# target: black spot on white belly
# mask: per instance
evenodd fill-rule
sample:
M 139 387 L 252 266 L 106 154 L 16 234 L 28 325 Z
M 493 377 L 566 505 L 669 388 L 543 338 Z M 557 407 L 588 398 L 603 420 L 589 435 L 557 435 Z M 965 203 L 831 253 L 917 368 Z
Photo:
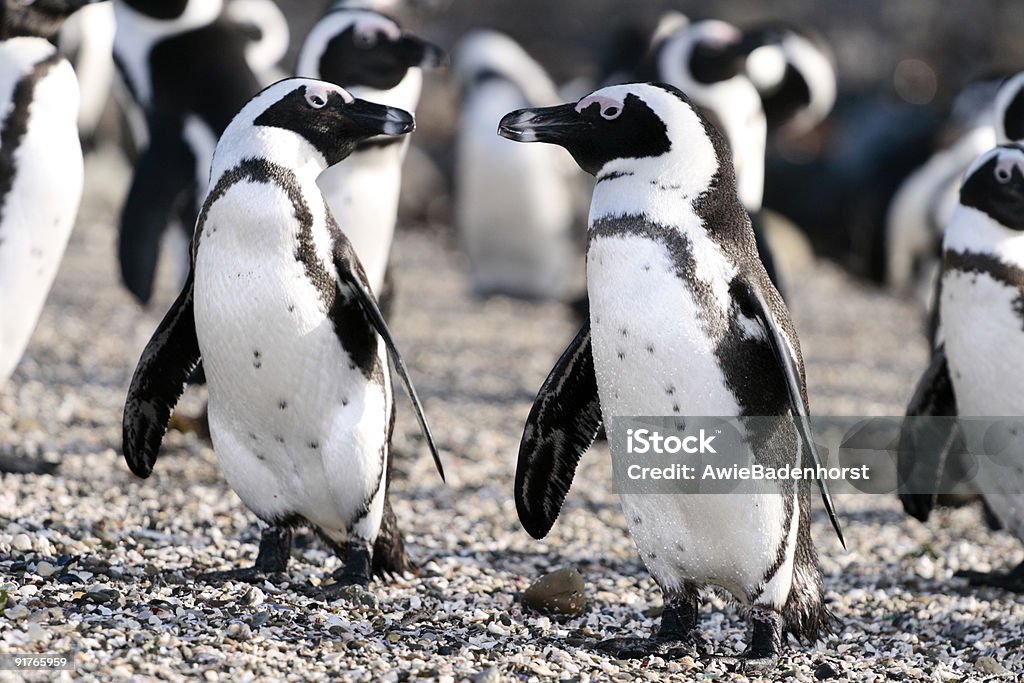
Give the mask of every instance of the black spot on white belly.
M 621 350 L 619 350 L 617 354 L 619 359 L 622 360 L 626 359 L 625 358 L 625 351 Z
M 310 449 L 317 450 L 319 447 L 319 443 L 316 441 L 311 441 L 307 444 Z
M 620 328 L 620 333 L 622 337 L 628 337 L 628 330 L 625 328 Z
M 259 440 L 256 434 L 252 432 L 249 432 L 248 435 L 251 440 L 257 441 Z
M 287 401 L 282 399 L 278 403 L 278 405 L 279 409 L 284 410 L 287 408 Z
M 275 440 L 280 444 L 284 444 L 285 440 L 283 436 L 277 435 L 276 437 L 275 435 Z
M 649 345 L 651 344 L 647 345 L 646 349 L 649 354 L 654 354 L 654 349 L 653 345 Z
M 671 395 L 670 396 L 675 394 L 676 388 L 672 385 L 668 385 L 665 390 L 667 395 Z

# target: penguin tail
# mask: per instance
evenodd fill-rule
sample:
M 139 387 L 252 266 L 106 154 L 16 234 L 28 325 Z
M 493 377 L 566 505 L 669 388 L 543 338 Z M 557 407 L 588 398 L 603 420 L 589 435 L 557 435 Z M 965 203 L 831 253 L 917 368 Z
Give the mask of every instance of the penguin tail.
M 386 579 L 409 572 L 415 572 L 416 567 L 409 557 L 405 547 L 403 537 L 389 499 L 385 498 L 383 514 L 380 530 L 374 543 L 372 557 L 372 575 L 377 578 Z
M 802 641 L 813 643 L 826 636 L 835 633 L 837 620 L 824 604 L 824 588 L 819 560 L 812 543 L 810 532 L 810 503 L 806 493 L 802 493 L 799 504 L 800 516 L 795 553 L 792 586 L 782 612 L 786 630 Z

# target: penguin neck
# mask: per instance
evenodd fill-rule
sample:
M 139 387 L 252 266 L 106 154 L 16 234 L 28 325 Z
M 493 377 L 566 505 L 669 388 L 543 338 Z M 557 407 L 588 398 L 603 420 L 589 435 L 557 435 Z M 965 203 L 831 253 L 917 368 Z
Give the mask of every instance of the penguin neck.
M 603 219 L 614 219 L 629 216 L 641 216 L 654 223 L 669 226 L 687 226 L 692 223 L 699 228 L 701 223 L 693 207 L 693 203 L 709 186 L 715 174 L 704 167 L 696 174 L 694 169 L 678 164 L 648 164 L 637 166 L 622 166 L 608 164 L 598 173 L 589 215 L 590 227 Z
M 214 155 L 210 178 L 210 187 L 215 186 L 220 177 L 245 161 L 251 159 L 263 159 L 272 160 L 275 165 L 288 169 L 299 184 L 305 188 L 311 188 L 318 193 L 316 179 L 328 167 L 324 157 L 308 143 L 294 135 L 286 134 L 272 128 L 260 127 L 255 130 L 251 128 L 244 131 L 228 131 L 222 138 Z
M 949 226 L 944 236 L 943 247 L 944 252 L 958 252 L 991 255 L 1003 263 L 1024 268 L 1024 232 L 1010 229 L 976 208 L 958 205 L 955 210 Z

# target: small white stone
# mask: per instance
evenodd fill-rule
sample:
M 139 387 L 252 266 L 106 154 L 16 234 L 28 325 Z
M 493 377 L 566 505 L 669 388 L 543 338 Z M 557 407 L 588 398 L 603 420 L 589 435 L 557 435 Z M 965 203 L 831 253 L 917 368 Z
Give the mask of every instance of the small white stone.
M 19 552 L 28 552 L 32 550 L 32 543 L 31 539 L 27 534 L 19 533 L 12 538 L 12 547 Z
M 40 561 L 36 567 L 36 574 L 42 577 L 47 578 L 58 572 L 58 568 L 50 563 L 45 561 Z

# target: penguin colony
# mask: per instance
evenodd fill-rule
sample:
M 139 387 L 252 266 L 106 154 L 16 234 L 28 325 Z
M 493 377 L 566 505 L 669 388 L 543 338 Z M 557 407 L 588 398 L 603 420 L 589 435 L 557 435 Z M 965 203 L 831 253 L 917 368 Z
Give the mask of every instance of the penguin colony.
M 331 5 L 300 46 L 295 78 L 279 67 L 288 45 L 288 27 L 276 5 L 264 0 L 112 0 L 112 48 L 139 154 L 118 230 L 118 258 L 124 285 L 142 305 L 151 301 L 160 252 L 171 225 L 182 231 L 183 286 L 144 349 L 126 394 L 122 448 L 129 469 L 142 478 L 153 472 L 168 423 L 190 375 L 202 362 L 208 384 L 210 435 L 226 481 L 263 525 L 255 564 L 201 575 L 201 581 L 259 581 L 287 570 L 294 527 L 309 527 L 343 562 L 318 593 L 333 600 L 377 578 L 415 570 L 390 501 L 396 378 L 403 384 L 442 480 L 441 456 L 388 322 L 389 264 L 405 158 L 426 71 L 445 64 L 444 50 L 403 30 L 390 14 L 409 9 L 398 2 L 342 0 Z M 633 73 L 581 97 L 564 98 L 541 66 L 509 37 L 491 30 L 471 33 L 457 47 L 451 75 L 459 95 L 455 220 L 476 293 L 564 300 L 578 259 L 572 197 L 579 170 L 595 178 L 586 230 L 588 316 L 540 389 L 523 433 L 513 491 L 521 526 L 537 539 L 549 533 L 569 492 L 576 467 L 602 427 L 615 443 L 619 416 L 781 417 L 773 434 L 750 444 L 759 463 L 779 466 L 821 462 L 808 421 L 811 409 L 798 336 L 784 301 L 761 214 L 769 136 L 809 130 L 823 121 L 837 98 L 832 59 L 820 39 L 786 23 L 748 27 L 669 14 L 656 27 Z M 906 288 L 916 259 L 941 235 L 933 356 L 908 407 L 907 416 L 1024 416 L 1024 145 L 1024 73 L 1003 80 L 962 138 L 914 176 L 890 214 L 891 282 Z M 613 638 L 596 645 L 617 658 L 719 656 L 701 634 L 697 611 L 705 589 L 723 592 L 744 607 L 752 633 L 736 665 L 764 669 L 779 659 L 789 634 L 812 644 L 833 629 L 810 527 L 813 494 L 818 492 L 841 543 L 843 532 L 825 481 L 801 481 L 764 494 L 697 496 L 621 492 L 628 532 L 665 599 L 660 625 L 649 638 Z M 92 136 L 100 108 L 92 89 L 80 117 L 76 74 L 50 41 L 86 0 L 7 1 L 2 7 L 0 160 L 0 384 L 10 377 L 27 345 L 66 246 L 83 190 L 80 134 Z M 1000 469 L 981 469 L 973 485 L 998 523 L 1024 541 L 1024 471 L 1018 432 L 1008 429 L 1011 456 Z M 918 421 L 906 421 L 900 439 L 900 466 L 940 480 L 956 439 L 979 452 L 987 446 L 952 424 L 941 448 L 924 448 Z M 1005 572 L 965 572 L 970 583 L 1024 592 L 1024 564 Z M 78 31 L 82 78 L 107 81 L 88 39 L 110 40 L 109 31 Z M 906 512 L 925 522 L 938 499 L 932 492 L 903 491 Z M 936 213 L 935 198 L 953 189 L 958 199 Z M 939 229 L 922 228 L 922 202 Z M 100 10 L 89 22 L 110 24 Z

